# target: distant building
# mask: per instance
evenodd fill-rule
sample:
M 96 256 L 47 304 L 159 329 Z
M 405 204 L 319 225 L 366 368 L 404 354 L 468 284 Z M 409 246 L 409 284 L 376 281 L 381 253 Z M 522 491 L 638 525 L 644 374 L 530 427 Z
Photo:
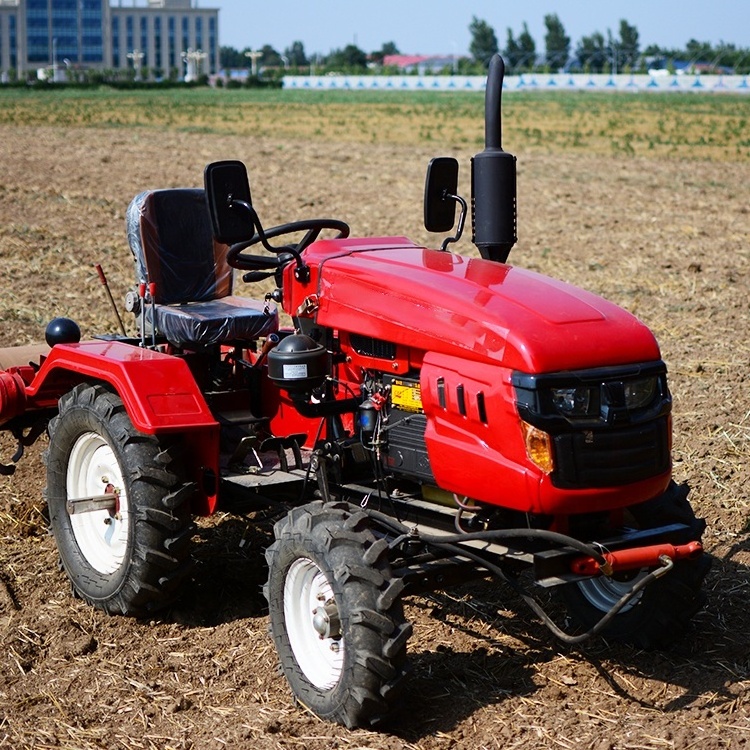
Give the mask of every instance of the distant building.
M 15 70 L 21 77 L 30 71 L 42 69 L 63 69 L 67 67 L 90 69 L 123 69 L 135 67 L 158 71 L 164 76 L 175 70 L 180 78 L 188 72 L 215 73 L 219 67 L 218 9 L 199 7 L 196 0 L 121 0 L 111 6 L 109 0 L 0 0 L 0 72 L 7 76 L 8 71 Z
M 394 55 L 386 55 L 383 59 L 383 66 L 396 68 L 402 73 L 415 73 L 422 75 L 429 73 L 437 73 L 448 68 L 455 70 L 457 64 L 458 58 L 454 56 L 440 55 L 408 55 L 396 54 Z

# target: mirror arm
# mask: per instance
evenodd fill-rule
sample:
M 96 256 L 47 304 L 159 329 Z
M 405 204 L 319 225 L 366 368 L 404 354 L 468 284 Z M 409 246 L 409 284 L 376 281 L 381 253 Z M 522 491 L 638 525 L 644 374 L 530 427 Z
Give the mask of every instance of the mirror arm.
M 456 242 L 461 238 L 464 228 L 465 220 L 467 213 L 467 203 L 461 196 L 450 193 L 446 189 L 441 196 L 441 200 L 446 200 L 450 199 L 460 204 L 461 208 L 457 230 L 455 236 L 445 238 L 442 243 L 440 249 L 442 251 L 446 251 L 450 243 Z
M 235 199 L 231 193 L 227 197 L 227 204 L 230 209 L 242 208 L 249 216 L 253 230 L 256 231 L 256 227 L 260 226 L 260 221 L 257 213 L 250 203 L 243 200 Z

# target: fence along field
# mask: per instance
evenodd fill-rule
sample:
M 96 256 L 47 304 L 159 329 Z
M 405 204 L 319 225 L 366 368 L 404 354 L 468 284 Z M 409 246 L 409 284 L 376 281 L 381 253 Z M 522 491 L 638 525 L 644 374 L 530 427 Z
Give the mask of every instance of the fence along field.
M 167 128 L 179 131 L 281 138 L 297 138 L 364 143 L 429 144 L 460 148 L 479 146 L 483 143 L 483 93 L 347 92 L 184 90 L 117 92 L 105 89 L 95 90 L 27 91 L 15 89 L 0 90 L 0 124 L 81 127 L 124 127 Z M 699 93 L 639 94 L 587 92 L 505 92 L 504 97 L 504 141 L 511 151 L 521 143 L 524 149 L 551 153 L 569 151 L 592 154 L 614 154 L 725 161 L 747 161 L 750 157 L 750 100 L 743 96 Z

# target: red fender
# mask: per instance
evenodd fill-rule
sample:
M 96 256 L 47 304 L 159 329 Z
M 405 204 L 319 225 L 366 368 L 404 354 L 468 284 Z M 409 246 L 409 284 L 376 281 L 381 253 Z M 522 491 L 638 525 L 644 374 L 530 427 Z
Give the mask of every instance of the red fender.
M 59 344 L 53 347 L 36 376 L 25 391 L 28 408 L 46 408 L 56 405 L 58 397 L 77 383 L 86 380 L 109 382 L 119 395 L 134 426 L 146 434 L 184 433 L 189 465 L 193 467 L 200 494 L 194 513 L 208 515 L 216 508 L 219 470 L 219 428 L 186 362 L 180 358 L 116 341 L 89 341 L 76 344 Z

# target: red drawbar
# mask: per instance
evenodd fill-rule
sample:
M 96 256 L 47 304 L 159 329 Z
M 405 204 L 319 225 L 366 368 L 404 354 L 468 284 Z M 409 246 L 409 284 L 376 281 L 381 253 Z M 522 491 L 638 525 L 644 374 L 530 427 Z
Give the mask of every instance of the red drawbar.
M 607 562 L 607 567 L 611 567 L 612 572 L 645 568 L 650 568 L 658 566 L 661 557 L 666 556 L 672 560 L 693 559 L 701 555 L 703 551 L 702 544 L 696 540 L 686 544 L 680 545 L 662 544 L 621 550 L 613 552 L 607 552 L 603 554 Z M 602 567 L 593 557 L 577 557 L 571 563 L 572 572 L 579 575 L 597 575 L 602 572 Z

